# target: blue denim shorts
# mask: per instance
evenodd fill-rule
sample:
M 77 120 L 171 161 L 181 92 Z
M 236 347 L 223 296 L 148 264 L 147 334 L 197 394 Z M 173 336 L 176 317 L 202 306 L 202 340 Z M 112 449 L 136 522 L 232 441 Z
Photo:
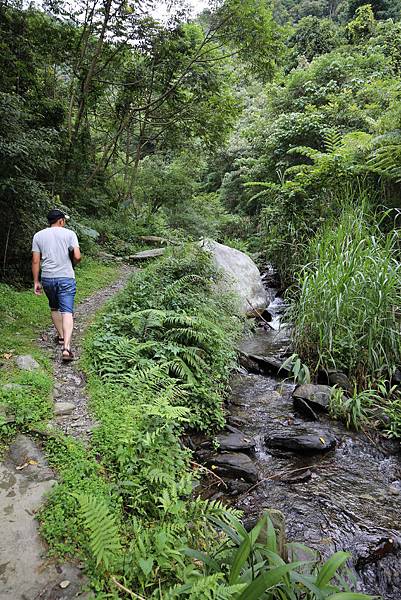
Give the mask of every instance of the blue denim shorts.
M 74 278 L 42 278 L 41 283 L 49 302 L 50 309 L 53 311 L 59 311 L 62 313 L 73 313 L 74 302 L 76 291 L 76 282 Z

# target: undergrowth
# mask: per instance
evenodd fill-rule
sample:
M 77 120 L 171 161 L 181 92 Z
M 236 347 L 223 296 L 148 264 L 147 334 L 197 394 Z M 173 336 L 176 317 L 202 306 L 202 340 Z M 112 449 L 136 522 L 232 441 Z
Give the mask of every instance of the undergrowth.
M 249 535 L 238 519 L 239 514 L 219 503 L 204 501 L 194 494 L 197 473 L 189 450 L 182 446 L 179 438 L 186 426 L 211 431 L 224 423 L 223 399 L 234 356 L 234 343 L 242 327 L 241 320 L 235 315 L 233 299 L 218 290 L 218 277 L 207 255 L 197 248 L 171 252 L 167 257 L 136 274 L 126 288 L 95 321 L 87 338 L 84 365 L 87 372 L 92 412 L 97 422 L 88 449 L 65 437 L 47 443 L 50 463 L 57 468 L 61 478 L 41 516 L 43 532 L 55 554 L 71 554 L 84 560 L 97 600 L 130 596 L 141 599 L 170 600 L 177 598 L 192 600 L 255 600 L 264 598 L 272 600 L 364 600 L 366 595 L 338 594 L 340 589 L 334 580 L 348 556 L 341 552 L 322 567 L 300 561 L 286 564 L 278 553 L 273 526 L 265 516 Z

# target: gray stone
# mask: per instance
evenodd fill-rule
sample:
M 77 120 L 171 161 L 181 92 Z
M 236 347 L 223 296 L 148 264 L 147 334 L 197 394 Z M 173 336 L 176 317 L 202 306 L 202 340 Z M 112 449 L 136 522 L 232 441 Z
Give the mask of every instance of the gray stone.
M 255 441 L 251 437 L 247 436 L 241 432 L 229 432 L 231 433 L 217 435 L 215 439 L 219 445 L 219 449 L 222 451 L 234 451 L 250 452 L 255 449 Z
M 41 451 L 29 437 L 19 434 L 10 446 L 8 452 L 5 463 L 12 466 L 15 470 L 23 472 L 25 478 L 38 482 L 42 482 L 54 479 L 54 474 L 48 465 L 46 459 Z
M 261 279 L 260 273 L 257 267 L 250 257 L 236 249 L 220 244 L 212 240 L 202 240 L 201 247 L 205 250 L 210 252 L 216 266 L 221 269 L 224 275 L 222 286 L 225 290 L 233 291 L 237 294 L 240 300 L 240 309 L 243 314 L 256 316 L 255 309 L 259 312 L 263 312 L 267 305 L 267 295 Z
M 352 393 L 353 387 L 348 377 L 342 371 L 333 370 L 328 372 L 328 379 L 330 386 L 336 386 L 342 389 L 347 392 Z
M 19 369 L 28 371 L 32 371 L 40 368 L 40 366 L 36 360 L 30 355 L 19 355 L 21 356 L 17 356 L 15 360 L 17 365 Z
M 24 389 L 25 386 L 21 385 L 22 384 L 11 383 L 7 383 L 2 386 L 3 390 L 8 391 Z
M 335 447 L 336 443 L 335 437 L 328 433 L 320 430 L 312 432 L 303 430 L 290 429 L 288 432 L 280 433 L 270 433 L 265 438 L 265 442 L 267 447 L 275 449 L 286 450 L 303 454 L 319 453 L 327 451 Z
M 246 454 L 240 453 L 228 453 L 226 454 L 214 455 L 208 458 L 207 461 L 208 466 L 216 471 L 219 475 L 231 478 L 239 478 L 252 483 L 256 483 L 258 479 L 258 472 L 253 462 Z
M 170 244 L 175 243 L 163 237 L 150 235 L 148 236 L 139 236 L 139 238 L 138 239 L 146 243 L 153 244 Z
M 161 256 L 165 253 L 166 248 L 155 248 L 157 249 L 152 249 L 139 252 L 134 255 L 130 255 L 128 258 L 131 260 L 145 260 Z
M 56 416 L 62 416 L 71 414 L 74 410 L 76 406 L 72 403 L 66 402 L 56 402 L 54 406 L 54 412 Z
M 306 414 L 311 417 L 315 417 L 315 411 L 320 412 L 328 412 L 332 390 L 331 386 L 308 384 L 304 384 L 296 388 L 296 389 L 293 393 L 293 398 L 294 408 Z

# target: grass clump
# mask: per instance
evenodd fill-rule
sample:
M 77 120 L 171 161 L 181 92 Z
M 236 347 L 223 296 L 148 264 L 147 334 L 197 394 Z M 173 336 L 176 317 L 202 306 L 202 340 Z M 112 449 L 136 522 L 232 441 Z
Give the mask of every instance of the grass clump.
M 384 235 L 377 225 L 372 225 L 362 205 L 344 209 L 338 223 L 325 225 L 320 234 L 311 242 L 309 250 L 310 261 L 298 276 L 299 294 L 292 308 L 292 315 L 295 325 L 295 345 L 297 351 L 307 363 L 324 370 L 331 368 L 342 370 L 350 374 L 361 384 L 385 378 L 390 378 L 401 357 L 401 345 L 399 305 L 401 294 L 401 268 L 396 256 L 398 240 L 396 232 Z

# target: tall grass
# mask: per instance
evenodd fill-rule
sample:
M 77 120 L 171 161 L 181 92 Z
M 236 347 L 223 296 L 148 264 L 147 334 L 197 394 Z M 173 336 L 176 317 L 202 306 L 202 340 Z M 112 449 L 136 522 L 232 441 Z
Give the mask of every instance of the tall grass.
M 395 365 L 400 363 L 401 347 L 400 338 L 401 267 L 396 258 L 398 242 L 396 230 L 384 235 L 377 225 L 371 224 L 363 206 L 345 207 L 337 223 L 326 224 L 318 236 L 311 241 L 309 252 L 310 262 L 303 269 L 298 277 L 300 292 L 292 307 L 292 316 L 294 321 L 296 351 L 308 364 L 325 369 L 336 368 L 350 373 L 360 382 L 390 375 Z

